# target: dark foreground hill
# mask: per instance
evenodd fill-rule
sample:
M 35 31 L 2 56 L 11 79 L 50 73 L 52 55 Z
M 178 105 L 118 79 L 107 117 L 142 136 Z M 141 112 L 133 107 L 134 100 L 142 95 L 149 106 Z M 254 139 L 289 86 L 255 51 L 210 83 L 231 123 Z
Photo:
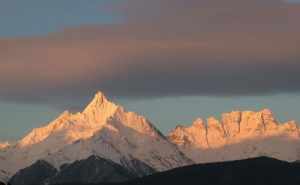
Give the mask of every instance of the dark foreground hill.
M 289 163 L 265 157 L 237 161 L 229 162 L 196 165 L 180 168 L 165 172 L 157 173 L 153 175 L 138 179 L 129 182 L 119 183 L 116 185 L 300 185 L 300 164 L 296 163 Z M 74 183 L 71 185 L 80 185 Z M 105 184 L 97 184 L 101 185 Z
M 124 182 L 133 179 L 151 174 L 152 174 L 156 171 L 139 160 L 133 159 L 129 161 L 127 160 L 123 160 L 123 165 L 118 164 L 110 160 L 106 159 L 96 156 L 90 156 L 88 159 L 77 161 L 71 164 L 66 164 L 61 166 L 59 171 L 49 163 L 41 160 L 28 167 L 23 169 L 18 172 L 9 180 L 9 184 L 14 185 L 38 185 L 51 184 L 78 183 L 94 183 L 105 182 L 109 183 Z

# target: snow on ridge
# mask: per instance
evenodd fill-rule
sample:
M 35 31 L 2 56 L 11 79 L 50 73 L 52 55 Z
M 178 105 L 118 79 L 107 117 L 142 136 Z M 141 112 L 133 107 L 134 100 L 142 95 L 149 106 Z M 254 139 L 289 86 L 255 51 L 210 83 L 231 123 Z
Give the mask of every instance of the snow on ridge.
M 145 118 L 133 112 L 128 112 L 122 107 L 113 103 L 106 98 L 103 93 L 98 92 L 82 112 L 74 114 L 66 111 L 53 121 L 46 126 L 34 129 L 14 146 L 5 151 L 2 155 L 5 160 L 0 160 L 0 166 L 5 166 L 5 170 L 12 174 L 16 173 L 18 170 L 28 166 L 38 160 L 42 159 L 46 160 L 57 167 L 65 163 L 69 163 L 74 161 L 87 158 L 91 155 L 96 155 L 107 158 L 119 163 L 123 159 L 128 157 L 129 161 L 132 157 L 142 161 L 158 170 L 164 170 L 189 164 L 192 162 L 182 154 L 175 145 L 171 143 Z
M 188 156 L 196 162 L 211 162 L 242 159 L 252 157 L 257 157 L 263 155 L 289 161 L 294 161 L 299 159 L 300 149 L 300 131 L 296 122 L 294 121 L 290 121 L 283 123 L 279 123 L 270 109 L 264 109 L 258 112 L 248 111 L 235 111 L 228 113 L 223 113 L 220 121 L 213 117 L 208 118 L 206 122 L 199 118 L 191 126 L 183 127 L 177 127 L 169 133 L 169 140 L 175 144 Z

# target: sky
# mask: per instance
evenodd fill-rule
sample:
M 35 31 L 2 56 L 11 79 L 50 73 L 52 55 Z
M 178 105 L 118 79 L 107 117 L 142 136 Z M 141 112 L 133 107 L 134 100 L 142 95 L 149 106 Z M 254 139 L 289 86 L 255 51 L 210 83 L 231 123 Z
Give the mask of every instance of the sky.
M 97 90 L 101 90 L 110 98 L 130 110 L 143 114 L 165 133 L 179 124 L 189 124 L 198 117 L 219 116 L 223 112 L 229 112 L 233 110 L 252 110 L 257 111 L 264 108 L 271 108 L 280 121 L 292 119 L 300 121 L 300 85 L 300 25 L 297 20 L 300 15 L 300 5 L 298 0 L 285 1 L 277 0 L 230 0 L 226 1 L 210 0 L 150 0 L 55 0 L 51 1 L 31 0 L 0 0 L 0 136 L 0 140 L 12 140 L 20 138 L 32 128 L 44 125 L 65 110 L 80 111 Z

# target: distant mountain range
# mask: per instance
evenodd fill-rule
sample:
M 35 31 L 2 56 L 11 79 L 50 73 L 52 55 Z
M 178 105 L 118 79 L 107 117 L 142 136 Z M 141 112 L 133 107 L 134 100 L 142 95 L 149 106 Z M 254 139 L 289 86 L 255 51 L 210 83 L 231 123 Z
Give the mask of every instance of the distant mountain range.
M 258 112 L 246 111 L 242 112 L 238 111 L 222 114 L 221 121 L 220 121 L 213 117 L 208 118 L 206 122 L 200 118 L 195 121 L 190 127 L 178 126 L 169 134 L 169 140 L 173 143 L 175 143 L 184 154 L 194 161 L 198 163 L 244 159 L 262 156 L 267 156 L 290 162 L 295 161 L 300 159 L 300 133 L 296 121 L 289 121 L 285 123 L 279 123 L 268 108 Z
M 132 112 L 128 112 L 122 107 L 108 100 L 103 93 L 98 92 L 93 99 L 82 112 L 74 114 L 66 111 L 55 120 L 43 127 L 34 129 L 22 139 L 12 145 L 5 143 L 0 145 L 0 181 L 9 182 L 13 185 L 69 183 L 80 183 L 122 182 L 173 169 L 200 163 L 216 162 L 251 158 L 255 157 L 266 156 L 290 162 L 300 160 L 300 131 L 295 121 L 291 121 L 284 123 L 279 123 L 270 110 L 266 109 L 259 112 L 239 111 L 223 114 L 221 121 L 211 117 L 205 121 L 199 118 L 190 127 L 178 126 L 165 137 L 147 118 Z

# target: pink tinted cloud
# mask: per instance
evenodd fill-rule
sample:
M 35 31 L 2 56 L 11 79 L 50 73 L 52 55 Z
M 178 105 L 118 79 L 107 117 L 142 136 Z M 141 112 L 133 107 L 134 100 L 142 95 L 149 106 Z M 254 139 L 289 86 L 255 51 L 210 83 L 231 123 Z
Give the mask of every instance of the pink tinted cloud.
M 48 101 L 55 102 L 62 98 L 82 97 L 99 89 L 114 95 L 129 97 L 151 97 L 185 95 L 211 95 L 215 96 L 234 95 L 256 95 L 269 93 L 296 92 L 300 90 L 298 84 L 300 77 L 300 48 L 299 25 L 293 16 L 298 14 L 300 9 L 298 5 L 288 5 L 276 0 L 250 1 L 242 1 L 232 0 L 224 2 L 213 0 L 189 1 L 165 0 L 141 1 L 129 0 L 127 6 L 118 6 L 128 15 L 128 22 L 117 25 L 100 25 L 69 29 L 59 33 L 55 33 L 45 37 L 17 39 L 0 39 L 0 98 L 4 100 L 27 101 Z M 147 12 L 145 8 L 152 7 L 152 11 Z

